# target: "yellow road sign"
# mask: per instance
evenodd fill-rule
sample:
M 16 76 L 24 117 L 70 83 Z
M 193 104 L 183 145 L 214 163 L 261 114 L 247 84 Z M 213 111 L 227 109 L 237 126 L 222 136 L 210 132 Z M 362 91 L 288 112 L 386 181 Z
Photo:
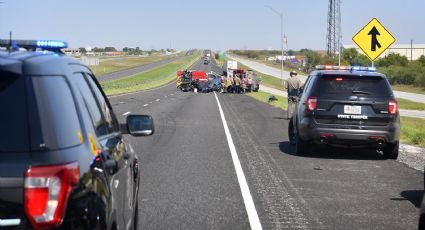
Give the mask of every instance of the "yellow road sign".
M 370 22 L 363 27 L 352 39 L 365 54 L 373 61 L 377 58 L 390 46 L 395 42 L 395 38 L 391 34 L 375 17 Z

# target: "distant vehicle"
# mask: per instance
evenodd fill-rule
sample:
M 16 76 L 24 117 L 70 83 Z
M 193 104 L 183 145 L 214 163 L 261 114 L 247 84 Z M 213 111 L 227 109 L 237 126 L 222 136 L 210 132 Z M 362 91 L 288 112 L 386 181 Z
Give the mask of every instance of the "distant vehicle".
M 191 91 L 194 89 L 192 77 L 192 72 L 190 71 L 178 71 L 177 74 L 177 88 L 184 92 Z
M 108 99 L 90 69 L 73 58 L 66 57 L 59 49 L 67 47 L 65 41 L 42 41 L 16 40 L 12 42 L 13 47 L 9 47 L 9 40 L 0 40 L 0 105 L 3 110 L 0 114 L 0 195 L 0 228 L 4 227 L 20 229 L 49 229 L 53 228 L 86 229 L 122 229 L 137 226 L 138 218 L 139 166 L 138 157 L 123 134 L 129 133 L 134 136 L 152 135 L 154 131 L 152 116 L 144 115 L 132 115 L 127 117 L 127 123 L 123 125 L 119 124 Z M 8 51 L 1 51 L 1 47 L 7 47 Z M 21 48 L 29 51 L 15 51 Z
M 237 61 L 229 60 L 227 61 L 225 61 L 224 64 L 223 68 L 224 70 L 225 71 L 229 73 L 230 73 L 234 72 L 232 71 L 238 69 Z
M 208 65 L 210 63 L 209 59 L 204 59 L 204 62 L 202 62 L 206 65 Z
M 195 88 L 199 90 L 199 85 L 203 84 L 207 82 L 208 82 L 208 76 L 206 72 L 204 71 L 197 71 L 190 70 L 186 71 L 178 71 L 177 74 L 177 87 L 181 90 L 185 92 L 189 91 L 193 91 Z
M 377 149 L 383 152 L 384 159 L 397 159 L 399 149 L 400 119 L 397 101 L 385 75 L 375 72 L 375 68 L 367 67 L 348 67 L 316 66 L 317 70 L 312 72 L 306 82 L 294 115 L 288 127 L 288 132 L 291 144 L 295 146 L 295 153 L 300 154 L 307 153 L 316 144 L 351 147 L 360 147 Z
M 246 90 L 249 92 L 258 92 L 261 83 L 261 79 L 257 76 L 256 72 L 252 70 L 248 70 L 246 71 L 243 69 L 236 69 L 231 72 L 232 75 L 237 74 L 241 76 L 248 77 L 246 78 L 250 77 L 252 78 L 252 82 L 251 87 L 250 87 Z

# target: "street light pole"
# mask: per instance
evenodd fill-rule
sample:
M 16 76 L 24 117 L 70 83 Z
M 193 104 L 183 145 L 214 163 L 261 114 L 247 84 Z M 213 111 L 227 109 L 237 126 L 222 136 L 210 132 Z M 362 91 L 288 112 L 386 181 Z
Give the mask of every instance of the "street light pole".
M 280 27 L 281 33 L 280 37 L 281 51 L 281 84 L 284 85 L 283 74 L 283 66 L 284 52 L 283 41 L 284 37 L 283 32 L 283 13 L 281 12 L 279 12 L 270 6 L 266 5 L 264 6 L 268 8 L 271 10 L 275 13 L 280 17 L 281 29 Z

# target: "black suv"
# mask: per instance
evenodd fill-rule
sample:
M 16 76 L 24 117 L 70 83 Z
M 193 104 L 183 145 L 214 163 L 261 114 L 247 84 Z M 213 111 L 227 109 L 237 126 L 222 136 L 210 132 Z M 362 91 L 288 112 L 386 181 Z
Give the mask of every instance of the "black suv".
M 145 115 L 133 115 L 127 117 L 127 124 L 120 126 L 109 102 L 92 72 L 88 68 L 72 58 L 66 57 L 59 52 L 67 43 L 56 41 L 10 41 L 0 40 L 0 191 L 0 228 L 7 227 L 21 229 L 41 229 L 61 227 L 67 229 L 128 229 L 137 226 L 138 193 L 139 181 L 138 158 L 122 133 L 129 133 L 136 136 L 154 134 L 152 117 Z
M 382 151 L 385 158 L 392 159 L 397 159 L 398 155 L 399 143 L 400 121 L 397 102 L 395 98 L 390 85 L 384 74 L 374 72 L 374 68 L 368 67 L 345 67 L 317 66 L 317 70 L 312 72 L 306 82 L 294 115 L 289 124 L 288 131 L 290 141 L 295 147 L 295 153 L 300 154 L 307 153 L 314 144 L 324 144 L 342 147 L 363 147 L 374 148 Z

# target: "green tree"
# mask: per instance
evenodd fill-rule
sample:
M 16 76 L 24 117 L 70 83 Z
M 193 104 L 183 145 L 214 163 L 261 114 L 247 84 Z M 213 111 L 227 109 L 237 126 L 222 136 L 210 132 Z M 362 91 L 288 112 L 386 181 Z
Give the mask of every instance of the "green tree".
M 310 71 L 314 70 L 315 66 L 319 64 L 322 64 L 322 59 L 320 55 L 318 53 L 308 49 L 303 49 L 299 52 L 301 52 L 301 55 L 305 56 L 306 60 L 306 64 L 305 69 L 306 72 L 310 72 Z
M 116 52 L 117 51 L 115 47 L 105 47 L 104 50 L 104 52 Z
M 378 60 L 376 63 L 376 65 L 381 67 L 396 66 L 407 66 L 409 62 L 406 56 L 401 56 L 400 54 L 396 53 L 392 53 L 387 56 L 383 58 L 378 59 Z
M 417 61 L 418 62 L 423 66 L 425 66 L 425 56 L 423 55 L 421 55 Z

